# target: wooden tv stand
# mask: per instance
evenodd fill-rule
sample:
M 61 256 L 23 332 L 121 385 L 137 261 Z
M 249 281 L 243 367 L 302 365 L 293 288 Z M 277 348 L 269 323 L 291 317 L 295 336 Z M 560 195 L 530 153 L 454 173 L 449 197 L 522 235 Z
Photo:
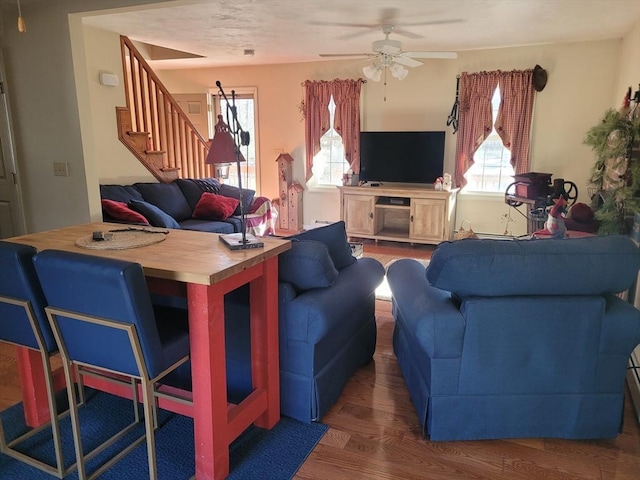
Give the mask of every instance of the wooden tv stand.
M 354 237 L 415 243 L 436 244 L 452 238 L 455 221 L 456 201 L 458 189 L 447 191 L 438 191 L 431 187 L 386 184 L 377 187 L 365 186 L 347 186 L 339 187 L 340 193 L 341 219 L 345 221 L 347 236 Z

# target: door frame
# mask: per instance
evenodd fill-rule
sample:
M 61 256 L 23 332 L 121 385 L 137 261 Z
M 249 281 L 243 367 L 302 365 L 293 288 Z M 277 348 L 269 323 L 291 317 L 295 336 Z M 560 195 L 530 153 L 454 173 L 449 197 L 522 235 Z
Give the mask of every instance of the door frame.
M 14 188 L 11 197 L 11 210 L 13 235 L 22 235 L 26 233 L 26 223 L 24 211 L 24 205 L 19 171 L 15 146 L 14 130 L 8 93 L 8 88 L 3 59 L 2 50 L 0 48 L 0 137 L 5 170 L 7 177 L 4 181 L 12 183 Z

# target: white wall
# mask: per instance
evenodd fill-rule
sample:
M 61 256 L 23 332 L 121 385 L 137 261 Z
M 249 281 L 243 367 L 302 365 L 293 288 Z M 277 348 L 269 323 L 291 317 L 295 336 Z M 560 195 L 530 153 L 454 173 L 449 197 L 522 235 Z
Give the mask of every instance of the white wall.
M 85 72 L 78 74 L 76 62 L 85 63 L 91 52 L 85 58 L 82 30 L 70 17 L 70 13 L 104 8 L 106 2 L 99 0 L 32 0 L 21 2 L 22 14 L 27 24 L 27 33 L 19 34 L 16 28 L 16 2 L 0 2 L 0 44 L 3 50 L 6 76 L 5 87 L 11 104 L 15 135 L 17 160 L 19 167 L 27 230 L 33 232 L 84 222 L 100 217 L 97 174 L 98 166 L 94 155 L 96 146 L 102 148 L 100 137 L 105 133 L 88 127 L 87 122 L 93 115 L 89 93 L 91 80 Z M 111 0 L 108 6 L 113 8 L 160 2 L 167 0 Z M 67 162 L 69 166 L 69 177 L 54 177 L 53 162 Z
M 580 193 L 579 201 L 588 202 L 587 181 L 594 158 L 582 142 L 586 131 L 600 119 L 605 110 L 611 107 L 611 96 L 616 87 L 622 42 L 615 40 L 465 52 L 461 52 L 457 60 L 427 60 L 424 66 L 413 69 L 402 83 L 390 77 L 386 83 L 367 82 L 363 87 L 362 129 L 367 130 L 445 130 L 447 134 L 445 154 L 445 171 L 453 171 L 456 138 L 445 124 L 455 96 L 456 74 L 465 71 L 525 69 L 539 64 L 548 70 L 547 87 L 536 98 L 532 140 L 532 171 L 546 172 L 577 183 Z M 225 86 L 256 85 L 259 91 L 261 141 L 260 158 L 264 162 L 262 192 L 269 196 L 276 197 L 276 172 L 271 160 L 277 158 L 274 149 L 283 148 L 295 157 L 295 178 L 304 185 L 303 157 L 304 136 L 303 125 L 297 108 L 304 92 L 300 84 L 305 80 L 359 77 L 362 61 L 334 61 L 272 66 L 170 71 L 162 70 L 157 72 L 170 91 L 181 93 L 209 88 L 219 79 Z M 458 203 L 458 225 L 464 218 L 471 221 L 474 229 L 481 232 L 504 233 L 504 215 L 509 212 L 503 195 L 462 195 Z M 317 220 L 332 220 L 340 218 L 338 193 L 307 191 L 304 200 L 304 223 L 311 223 Z M 508 229 L 515 234 L 526 233 L 526 222 L 522 215 L 512 211 L 513 224 Z
M 101 69 L 121 74 L 118 35 L 82 27 L 78 19 L 67 14 L 105 7 L 101 0 L 33 1 L 22 5 L 29 32 L 21 34 L 16 33 L 14 4 L 0 3 L 3 27 L 0 39 L 2 45 L 16 132 L 16 149 L 21 170 L 28 231 L 38 231 L 86 221 L 100 216 L 97 186 L 100 182 L 127 182 L 150 179 L 143 168 L 133 162 L 124 162 L 125 150 L 115 138 L 115 106 L 124 105 L 123 92 L 98 85 L 97 74 Z M 595 158 L 582 141 L 587 130 L 599 121 L 607 108 L 618 107 L 628 86 L 640 82 L 640 20 L 623 40 L 555 45 L 462 53 L 457 61 L 429 61 L 412 72 L 402 83 L 389 78 L 385 92 L 383 83 L 367 83 L 364 87 L 363 129 L 446 129 L 446 169 L 452 172 L 455 138 L 445 124 L 454 99 L 456 74 L 463 71 L 532 68 L 537 62 L 549 71 L 548 87 L 538 95 L 533 129 L 532 170 L 549 172 L 577 183 L 581 191 L 580 201 L 586 201 L 586 180 Z M 179 93 L 204 92 L 219 80 L 226 86 L 257 86 L 259 99 L 260 157 L 263 163 L 261 193 L 273 198 L 277 195 L 275 159 L 278 148 L 293 154 L 295 177 L 302 183 L 304 178 L 303 163 L 304 129 L 298 108 L 303 94 L 301 82 L 308 80 L 361 77 L 361 63 L 346 60 L 274 66 L 156 72 L 172 91 Z M 459 200 L 458 221 L 469 218 L 475 230 L 500 233 L 505 229 L 500 217 L 507 211 L 500 195 L 495 199 L 464 197 Z M 339 218 L 338 193 L 305 192 L 304 223 Z M 70 177 L 53 177 L 53 161 L 69 161 Z M 142 0 L 112 0 L 110 8 L 151 2 Z
M 118 139 L 115 106 L 126 107 L 126 102 L 124 92 L 122 63 L 120 57 L 120 36 L 115 33 L 93 28 L 84 27 L 85 50 L 90 53 L 86 56 L 86 67 L 83 74 L 89 79 L 88 97 L 91 105 L 90 111 L 91 116 L 87 119 L 93 132 L 99 132 L 95 137 L 95 145 L 91 156 L 97 165 L 97 175 L 101 183 L 132 183 L 138 181 L 148 180 L 151 176 L 146 168 L 138 162 L 131 162 L 132 156 L 130 152 Z M 105 86 L 100 84 L 98 75 L 102 72 L 109 72 L 117 75 L 121 84 L 117 87 Z
M 615 91 L 615 95 L 612 101 L 612 106 L 619 108 L 627 91 L 628 87 L 632 87 L 632 98 L 636 91 L 640 89 L 640 19 L 630 30 L 623 40 L 621 50 L 619 74 L 617 80 L 617 87 Z

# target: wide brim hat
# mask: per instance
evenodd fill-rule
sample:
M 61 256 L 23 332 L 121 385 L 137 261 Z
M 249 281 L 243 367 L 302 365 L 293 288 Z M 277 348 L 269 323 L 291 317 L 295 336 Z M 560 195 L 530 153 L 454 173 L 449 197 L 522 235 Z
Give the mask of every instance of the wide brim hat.
M 541 67 L 540 65 L 536 65 L 533 70 L 532 81 L 533 88 L 538 92 L 542 91 L 545 87 L 547 82 L 547 74 L 546 70 Z

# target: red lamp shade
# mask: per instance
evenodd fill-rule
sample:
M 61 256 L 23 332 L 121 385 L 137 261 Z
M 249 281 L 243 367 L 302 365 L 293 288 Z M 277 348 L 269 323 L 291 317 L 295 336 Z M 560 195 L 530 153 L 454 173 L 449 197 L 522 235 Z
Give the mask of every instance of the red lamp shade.
M 218 121 L 215 127 L 214 137 L 210 142 L 210 146 L 208 154 L 205 161 L 206 164 L 231 164 L 237 161 L 243 162 L 246 161 L 239 149 L 240 148 L 236 145 L 227 125 L 223 120 L 222 115 L 218 115 Z

